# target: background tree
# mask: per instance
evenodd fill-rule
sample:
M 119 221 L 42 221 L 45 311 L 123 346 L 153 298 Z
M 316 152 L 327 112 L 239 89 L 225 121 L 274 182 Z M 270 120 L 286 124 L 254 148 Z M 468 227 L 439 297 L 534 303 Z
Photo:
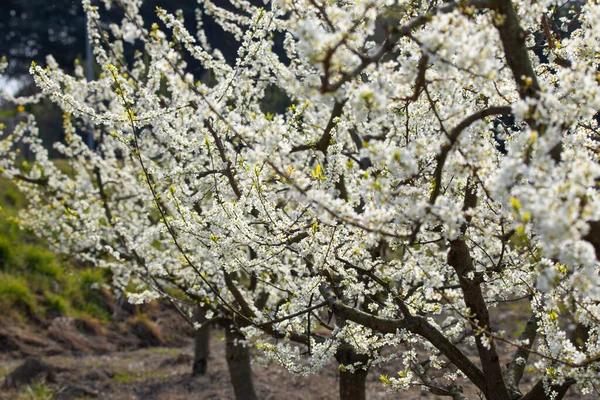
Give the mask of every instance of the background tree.
M 53 2 L 10 0 L 4 3 L 6 12 L 0 17 L 0 54 L 7 57 L 8 65 L 4 73 L 3 84 L 15 90 L 18 97 L 34 96 L 39 90 L 33 83 L 27 71 L 32 61 L 42 64 L 46 64 L 46 56 L 51 55 L 56 63 L 65 71 L 72 74 L 77 67 L 86 69 L 86 16 L 80 2 L 69 0 L 61 0 Z M 212 48 L 219 49 L 230 64 L 235 62 L 237 45 L 233 35 L 225 31 L 211 18 L 204 13 L 196 15 L 197 6 L 186 1 L 176 0 L 162 6 L 170 12 L 179 11 L 185 22 L 185 26 L 192 34 L 196 33 L 196 17 L 200 18 L 206 39 Z M 37 105 L 26 106 L 28 112 L 35 114 L 39 124 L 40 134 L 46 147 L 50 150 L 51 157 L 60 156 L 53 150 L 52 143 L 63 140 L 61 111 L 50 102 L 42 99 Z M 1 117 L 5 124 L 11 125 L 15 122 L 16 104 L 12 104 L 13 95 L 0 96 Z M 102 9 L 101 27 L 108 33 L 110 24 L 120 23 L 123 17 L 116 6 Z M 211 80 L 210 73 L 203 69 L 202 65 L 186 54 L 182 53 L 188 64 L 187 71 L 194 74 L 198 79 Z M 281 110 L 287 106 L 285 98 L 281 98 L 278 92 L 272 92 L 263 102 L 265 107 Z M 145 2 L 140 6 L 140 13 L 145 18 L 153 18 L 155 11 L 155 3 Z M 133 60 L 134 52 L 143 48 L 127 42 L 122 52 L 129 62 Z M 218 0 L 214 4 L 231 9 L 228 1 Z M 99 73 L 99 69 L 96 65 L 94 73 Z M 99 0 L 92 4 L 100 4 Z
M 85 54 L 85 15 L 79 3 L 68 0 L 49 2 L 38 0 L 29 1 L 7 0 L 3 5 L 4 12 L 0 18 L 0 35 L 2 39 L 0 47 L 0 53 L 10 58 L 10 62 L 5 74 L 17 78 L 28 75 L 27 70 L 32 60 L 43 63 L 47 54 L 54 54 L 61 65 L 71 69 L 73 60 Z

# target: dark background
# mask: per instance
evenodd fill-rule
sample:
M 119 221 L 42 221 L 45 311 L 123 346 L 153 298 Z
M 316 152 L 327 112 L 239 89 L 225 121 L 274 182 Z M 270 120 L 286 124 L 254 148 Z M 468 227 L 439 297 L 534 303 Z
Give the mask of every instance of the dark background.
M 6 56 L 10 64 L 4 74 L 4 80 L 10 82 L 12 87 L 19 86 L 16 95 L 29 95 L 38 91 L 28 73 L 32 60 L 43 67 L 46 63 L 46 56 L 51 53 L 62 69 L 69 73 L 73 72 L 76 60 L 86 69 L 86 16 L 79 0 L 3 0 L 0 15 L 0 56 Z M 36 116 L 42 139 L 52 153 L 51 143 L 62 140 L 62 111 L 46 99 L 39 103 L 25 106 L 25 111 Z M 202 7 L 194 1 L 186 0 L 146 0 L 141 8 L 141 12 L 146 28 L 156 21 L 163 30 L 168 31 L 156 17 L 155 10 L 157 5 L 172 13 L 182 9 L 186 27 L 193 36 L 197 33 L 196 25 L 195 8 Z M 207 15 L 203 15 L 203 28 L 212 47 L 220 50 L 230 64 L 234 64 L 239 44 L 231 34 L 227 33 Z M 0 96 L 0 121 L 7 126 L 6 132 L 10 132 L 12 127 L 26 116 L 15 107 Z M 109 11 L 97 0 L 92 0 L 92 4 L 99 5 L 103 28 L 110 32 L 107 28 L 112 23 L 120 24 L 125 15 L 119 6 L 114 3 Z M 193 73 L 196 79 L 207 79 L 204 69 L 184 51 L 182 52 L 188 64 L 187 72 Z M 131 59 L 135 49 L 142 50 L 141 44 L 133 45 L 124 42 L 125 56 Z M 228 9 L 232 8 L 228 0 L 214 0 L 215 5 Z M 278 103 L 281 97 L 270 93 L 271 102 Z M 276 48 L 281 49 L 282 38 L 276 38 Z M 260 0 L 253 0 L 254 5 L 263 6 L 264 2 Z M 94 64 L 94 73 L 98 73 L 100 67 Z M 275 109 L 282 108 L 274 104 Z

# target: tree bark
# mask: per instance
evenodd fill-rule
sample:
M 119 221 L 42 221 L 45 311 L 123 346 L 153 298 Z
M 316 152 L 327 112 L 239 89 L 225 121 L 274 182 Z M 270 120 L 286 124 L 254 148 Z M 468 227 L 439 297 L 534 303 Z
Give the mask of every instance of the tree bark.
M 513 357 L 511 362 L 507 365 L 507 369 L 504 374 L 504 378 L 512 400 L 520 399 L 523 396 L 519 388 L 519 383 L 522 379 L 527 361 L 537 333 L 538 319 L 534 313 L 528 321 L 523 332 L 519 338 L 520 343 L 526 340 L 529 343 L 518 349 Z M 525 360 L 521 363 L 519 359 Z
M 548 399 L 544 385 L 543 379 L 540 379 L 532 389 L 524 396 L 519 400 L 544 400 Z M 566 380 L 563 384 L 559 385 L 552 385 L 551 389 L 556 395 L 555 399 L 559 400 L 563 399 L 567 392 L 570 387 L 576 382 L 573 380 Z
M 448 264 L 453 267 L 456 272 L 463 294 L 464 301 L 470 312 L 469 321 L 474 329 L 476 344 L 484 375 L 486 389 L 484 393 L 488 400 L 510 400 L 511 398 L 503 376 L 501 365 L 493 338 L 478 330 L 482 329 L 491 330 L 490 317 L 486 301 L 481 288 L 482 278 L 477 276 L 469 248 L 463 238 L 460 238 L 450 241 L 450 248 L 447 258 Z M 476 207 L 477 203 L 477 195 L 475 189 L 467 182 L 464 201 L 463 212 Z M 461 231 L 462 235 L 466 235 L 468 224 L 463 224 Z
M 352 372 L 344 370 L 340 370 L 339 390 L 340 400 L 366 400 L 366 379 L 368 371 L 366 365 L 368 357 L 364 355 L 357 355 L 352 349 L 346 348 L 342 348 L 336 352 L 336 360 L 342 365 L 348 365 L 358 362 L 362 363 L 362 368 L 356 370 Z
M 334 299 L 331 306 L 336 316 L 343 318 L 384 333 L 396 333 L 398 329 L 406 329 L 411 332 L 420 335 L 432 344 L 446 356 L 455 365 L 483 392 L 486 392 L 486 386 L 485 377 L 481 370 L 454 344 L 424 318 L 419 316 L 413 316 L 403 319 L 389 319 L 376 316 L 362 311 L 346 305 L 339 300 Z M 332 297 L 326 295 L 327 300 Z
M 495 23 L 503 45 L 506 61 L 512 72 L 521 98 L 525 99 L 529 97 L 538 98 L 539 96 L 540 88 L 529 54 L 526 44 L 526 39 L 527 33 L 522 29 L 517 13 L 511 0 L 500 0 L 495 3 L 498 12 L 503 18 L 501 23 Z M 526 79 L 530 79 L 529 83 Z
M 600 221 L 589 221 L 589 232 L 582 238 L 589 242 L 594 247 L 597 260 L 600 260 Z
M 486 386 L 485 397 L 490 400 L 510 400 L 510 396 L 504 380 L 502 371 L 494 340 L 478 330 L 479 328 L 490 329 L 490 317 L 480 285 L 476 278 L 470 279 L 468 273 L 475 273 L 469 249 L 464 240 L 458 239 L 450 242 L 451 246 L 448 256 L 448 264 L 455 269 L 461 286 L 465 303 L 469 308 L 472 315 L 468 318 L 475 331 L 476 345 L 484 374 Z M 481 340 L 490 340 L 486 347 Z
M 195 330 L 194 335 L 194 343 L 195 347 L 193 368 L 192 375 L 195 376 L 203 375 L 206 373 L 209 354 L 209 344 L 211 328 L 209 324 L 205 324 L 199 329 Z M 205 316 L 206 312 L 201 306 L 197 306 L 194 312 L 194 322 L 201 324 L 205 323 L 207 319 Z
M 359 370 L 352 373 L 353 372 L 344 371 L 340 372 L 340 387 L 339 385 L 340 400 L 366 400 L 366 387 L 365 387 L 367 372 L 366 370 Z
M 231 380 L 237 400 L 256 400 L 257 398 L 253 384 L 253 380 L 250 359 L 249 349 L 240 344 L 235 343 L 238 341 L 245 340 L 245 337 L 233 326 L 231 321 L 228 321 L 226 328 L 226 357 Z

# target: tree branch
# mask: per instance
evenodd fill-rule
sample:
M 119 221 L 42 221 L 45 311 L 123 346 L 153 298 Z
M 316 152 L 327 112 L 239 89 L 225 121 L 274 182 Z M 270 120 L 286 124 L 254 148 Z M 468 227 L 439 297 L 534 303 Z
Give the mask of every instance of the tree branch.
M 519 337 L 519 342 L 522 343 L 527 339 L 527 343 L 522 347 L 519 347 L 512 360 L 507 366 L 507 370 L 504 375 L 505 380 L 511 396 L 512 400 L 519 399 L 522 395 L 518 386 L 524 372 L 527 361 L 537 333 L 538 319 L 534 314 L 527 322 L 525 329 Z
M 316 149 L 321 151 L 325 154 L 327 154 L 327 150 L 330 144 L 332 137 L 331 132 L 336 125 L 336 119 L 342 116 L 343 108 L 347 100 L 344 100 L 340 102 L 336 101 L 334 104 L 330 118 L 322 136 L 315 146 Z
M 541 378 L 536 384 L 527 394 L 519 400 L 544 400 L 548 399 L 544 385 L 544 378 Z M 561 400 L 566 394 L 568 390 L 576 381 L 572 379 L 568 379 L 562 385 L 552 385 L 549 390 L 556 392 L 557 396 L 552 398 L 556 400 Z
M 485 392 L 487 399 L 510 400 L 509 393 L 504 381 L 501 367 L 494 340 L 491 336 L 487 336 L 482 330 L 490 330 L 490 317 L 486 302 L 480 285 L 481 281 L 477 277 L 468 246 L 462 237 L 451 241 L 448 256 L 448 264 L 454 268 L 460 283 L 465 304 L 469 309 L 471 314 L 468 319 L 474 330 L 477 349 L 482 365 L 486 386 Z M 463 212 L 475 207 L 477 201 L 476 190 L 467 182 Z M 462 228 L 463 236 L 467 228 L 465 224 Z
M 227 158 L 223 144 L 220 138 L 209 120 L 205 120 L 205 125 L 211 134 L 216 145 L 220 157 L 222 161 L 226 165 L 224 173 L 228 180 L 230 185 L 236 196 L 239 200 L 242 196 L 242 193 L 236 180 L 231 166 L 232 165 L 231 161 Z
M 485 378 L 483 372 L 474 364 L 451 342 L 440 332 L 424 318 L 416 316 L 400 319 L 388 319 L 379 317 L 356 309 L 345 304 L 329 293 L 325 295 L 330 307 L 336 316 L 349 320 L 383 333 L 390 333 L 395 334 L 398 330 L 405 329 L 426 339 L 439 350 L 477 386 L 481 390 L 485 392 L 486 388 Z M 322 295 L 327 291 L 321 290 Z
M 434 173 L 434 187 L 429 200 L 429 204 L 433 205 L 441 190 L 443 169 L 447 158 L 451 150 L 458 140 L 461 133 L 475 122 L 486 117 L 494 115 L 507 115 L 512 113 L 512 108 L 509 106 L 494 106 L 476 112 L 467 117 L 449 132 L 448 137 L 448 142 L 442 146 L 441 150 L 437 157 L 437 164 Z
M 14 179 L 22 180 L 22 181 L 42 186 L 44 186 L 44 187 L 48 185 L 48 181 L 49 179 L 45 177 L 37 179 L 29 178 L 23 175 L 19 174 L 18 174 L 14 176 Z
M 334 83 L 329 82 L 329 72 L 327 69 L 322 79 L 322 83 L 321 92 L 325 93 L 336 91 L 344 84 L 360 74 L 363 70 L 371 64 L 379 61 L 394 48 L 397 43 L 401 38 L 409 36 L 413 30 L 422 26 L 431 21 L 432 17 L 438 14 L 445 14 L 454 11 L 459 5 L 470 6 L 479 9 L 491 8 L 494 4 L 492 1 L 482 0 L 472 0 L 465 3 L 461 2 L 447 2 L 433 9 L 427 13 L 416 17 L 400 27 L 393 27 L 391 35 L 382 43 L 377 51 L 371 56 L 362 55 L 361 59 L 361 63 L 348 73 L 342 73 L 342 76 Z
M 539 98 L 540 87 L 529 56 L 525 41 L 527 35 L 525 31 L 521 28 L 518 17 L 511 0 L 496 0 L 496 10 L 502 17 L 493 19 L 503 45 L 506 61 L 513 74 L 520 97 L 523 99 L 530 97 Z

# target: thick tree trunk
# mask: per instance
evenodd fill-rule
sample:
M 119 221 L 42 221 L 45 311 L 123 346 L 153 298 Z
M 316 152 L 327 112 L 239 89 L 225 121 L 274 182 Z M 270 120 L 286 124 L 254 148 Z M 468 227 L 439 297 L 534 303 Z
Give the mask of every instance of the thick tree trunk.
M 353 373 L 349 372 L 340 372 L 340 387 L 339 385 L 340 400 L 366 400 L 366 386 L 365 386 L 367 374 L 367 370 L 358 370 Z
M 337 361 L 342 365 L 347 365 L 362 362 L 364 369 L 357 369 L 354 373 L 342 370 L 340 372 L 339 390 L 340 400 L 366 400 L 366 381 L 367 373 L 366 364 L 368 360 L 368 357 L 364 355 L 357 355 L 352 349 L 346 348 L 342 348 L 337 351 L 336 356 Z
M 245 339 L 243 335 L 229 322 L 226 328 L 226 357 L 231 380 L 237 400 L 256 400 L 257 398 L 253 385 L 252 371 L 251 369 L 249 349 L 241 345 L 237 345 L 236 341 Z
M 196 330 L 194 333 L 195 351 L 192 375 L 195 376 L 203 375 L 206 373 L 209 354 L 209 344 L 211 328 L 210 324 L 206 324 L 201 328 Z M 199 306 L 197 306 L 194 313 L 194 322 L 201 324 L 206 323 L 205 310 Z

